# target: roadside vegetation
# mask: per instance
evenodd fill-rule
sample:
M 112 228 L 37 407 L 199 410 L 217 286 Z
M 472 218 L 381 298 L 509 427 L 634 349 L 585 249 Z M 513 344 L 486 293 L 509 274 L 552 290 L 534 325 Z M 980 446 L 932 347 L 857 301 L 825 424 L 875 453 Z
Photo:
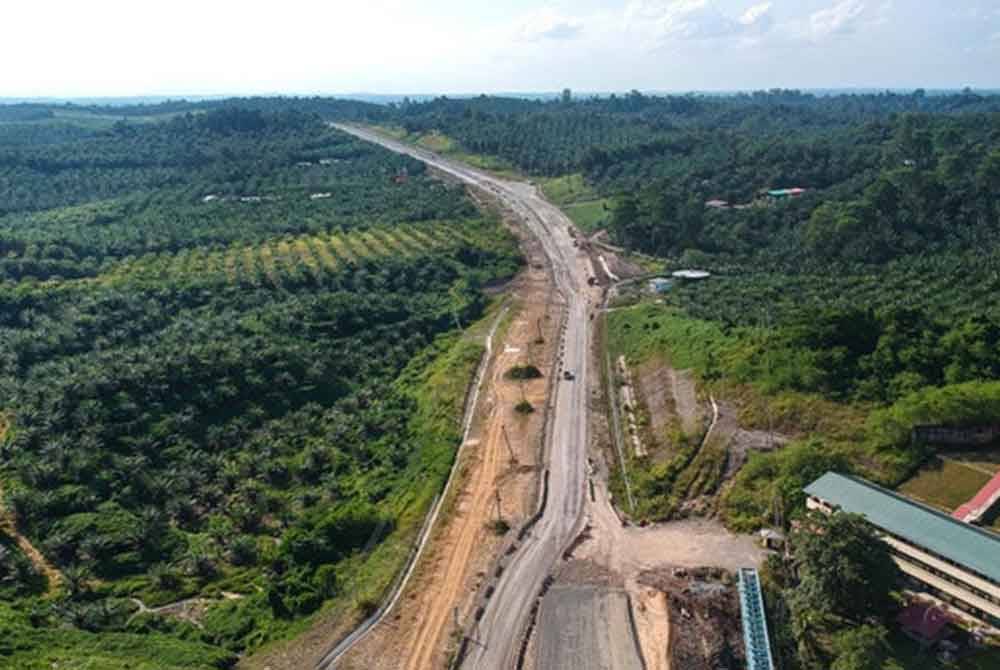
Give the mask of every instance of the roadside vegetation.
M 776 508 L 802 510 L 801 488 L 828 469 L 851 470 L 889 486 L 898 486 L 935 453 L 929 446 L 911 443 L 911 428 L 925 424 L 973 425 L 993 421 L 1000 415 L 1000 384 L 989 370 L 962 364 L 978 352 L 994 357 L 995 343 L 957 337 L 969 324 L 958 324 L 934 338 L 929 330 L 919 339 L 928 355 L 921 359 L 909 341 L 907 358 L 883 355 L 899 345 L 897 321 L 838 326 L 839 314 L 782 329 L 753 326 L 728 326 L 691 317 L 677 306 L 646 302 L 608 314 L 611 345 L 631 361 L 640 362 L 654 355 L 665 355 L 672 367 L 695 371 L 704 390 L 739 401 L 741 424 L 747 429 L 770 430 L 797 438 L 790 445 L 771 453 L 753 454 L 725 496 L 722 512 L 730 526 L 747 531 L 770 522 Z M 685 446 L 671 462 L 633 469 L 639 491 L 659 491 L 668 494 L 659 512 L 668 517 L 680 501 L 670 494 L 695 453 L 700 434 L 673 440 Z M 940 385 L 918 384 L 913 391 L 893 384 L 892 379 L 908 378 L 907 361 L 920 361 L 920 372 L 938 379 Z M 854 337 L 862 335 L 869 341 L 861 347 L 850 348 Z M 943 343 L 963 343 L 951 351 Z M 933 355 L 937 364 L 933 368 L 925 363 Z
M 0 501 L 6 523 L 0 533 L 0 667 L 46 668 L 85 659 L 92 668 L 217 668 L 233 666 L 238 656 L 302 630 L 325 612 L 357 617 L 382 598 L 446 477 L 460 439 L 462 406 L 483 347 L 460 331 L 487 316 L 491 303 L 480 287 L 515 273 L 520 261 L 515 242 L 498 221 L 481 215 L 459 189 L 429 178 L 420 163 L 377 149 L 330 129 L 308 110 L 267 109 L 223 105 L 157 120 L 75 125 L 60 115 L 0 122 Z M 54 591 L 12 537 L 19 532 L 62 576 Z M 188 599 L 189 621 L 155 609 Z

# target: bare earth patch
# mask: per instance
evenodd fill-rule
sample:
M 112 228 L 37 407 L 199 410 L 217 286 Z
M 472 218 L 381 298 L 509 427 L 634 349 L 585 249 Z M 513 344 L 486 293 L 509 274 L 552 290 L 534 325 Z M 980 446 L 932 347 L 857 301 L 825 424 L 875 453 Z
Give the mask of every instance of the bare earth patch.
M 680 420 L 682 429 L 687 435 L 696 435 L 700 430 L 704 420 L 704 414 L 701 406 L 698 402 L 696 386 L 692 372 L 688 370 L 680 371 L 673 368 L 667 368 L 667 374 L 670 380 L 675 410 Z
M 639 577 L 640 584 L 659 594 L 666 602 L 666 617 L 669 621 L 669 636 L 665 645 L 657 639 L 657 657 L 661 654 L 667 658 L 666 667 L 682 668 L 686 670 L 714 670 L 743 668 L 745 663 L 737 589 L 730 574 L 722 570 L 704 569 L 694 570 L 670 568 L 662 568 L 647 572 Z M 649 668 L 664 666 L 651 664 Z

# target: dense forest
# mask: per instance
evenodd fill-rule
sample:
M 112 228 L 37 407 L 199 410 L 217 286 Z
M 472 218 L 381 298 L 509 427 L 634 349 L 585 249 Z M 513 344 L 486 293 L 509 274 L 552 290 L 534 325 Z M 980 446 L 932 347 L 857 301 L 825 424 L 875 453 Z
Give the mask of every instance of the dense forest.
M 373 122 L 395 124 L 418 141 L 429 133 L 444 133 L 466 152 L 491 154 L 534 176 L 557 195 L 574 176 L 579 197 L 601 201 L 605 210 L 598 223 L 618 245 L 671 260 L 674 266 L 703 266 L 717 275 L 708 285 L 678 286 L 669 299 L 689 315 L 748 333 L 765 321 L 774 327 L 768 345 L 783 352 L 767 380 L 769 386 L 822 393 L 833 398 L 889 402 L 925 386 L 995 378 L 1000 368 L 1000 198 L 1000 97 L 965 92 L 935 96 L 924 93 L 819 96 L 795 91 L 778 90 L 731 96 L 648 96 L 638 93 L 594 99 L 540 101 L 482 98 L 398 105 L 389 121 L 373 114 Z M 804 188 L 801 196 L 769 195 L 770 190 Z
M 152 118 L 116 109 L 121 118 L 80 125 L 55 108 L 50 116 L 9 112 L 0 126 L 0 566 L 0 667 L 47 668 L 78 656 L 113 667 L 225 667 L 240 654 L 285 634 L 330 600 L 379 597 L 353 590 L 351 580 L 371 556 L 379 582 L 399 566 L 396 556 L 447 474 L 457 442 L 458 418 L 481 345 L 459 334 L 490 308 L 482 285 L 512 275 L 520 263 L 516 245 L 497 221 L 484 218 L 459 188 L 431 179 L 420 163 L 369 146 L 329 128 L 311 110 L 229 103 L 211 109 L 157 108 Z M 157 607 L 193 597 L 207 607 L 198 626 L 157 613 Z M 27 555 L 16 539 L 29 541 L 39 555 Z

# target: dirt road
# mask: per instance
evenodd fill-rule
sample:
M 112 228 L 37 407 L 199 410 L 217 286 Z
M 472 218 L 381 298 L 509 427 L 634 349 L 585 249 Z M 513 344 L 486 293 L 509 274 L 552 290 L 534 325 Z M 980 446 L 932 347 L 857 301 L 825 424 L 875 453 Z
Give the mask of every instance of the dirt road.
M 539 409 L 545 404 L 555 356 L 559 305 L 549 304 L 551 282 L 548 272 L 538 268 L 544 260 L 537 242 L 525 239 L 522 247 L 529 263 L 507 290 L 511 297 L 510 324 L 496 338 L 495 354 L 488 369 L 479 406 L 459 467 L 462 476 L 454 497 L 395 612 L 340 661 L 338 668 L 375 670 L 443 668 L 456 640 L 456 610 L 460 628 L 471 620 L 478 592 L 495 559 L 512 539 L 513 531 L 500 535 L 492 524 L 500 516 L 511 529 L 519 528 L 536 507 L 543 411 L 521 416 L 513 408 L 523 398 Z M 543 377 L 521 382 L 507 378 L 511 368 L 530 364 L 539 368 Z
M 570 219 L 541 196 L 533 185 L 501 179 L 426 151 L 385 138 L 365 129 L 347 126 L 336 126 L 344 131 L 397 152 L 412 156 L 445 173 L 497 197 L 520 217 L 523 223 L 541 242 L 558 289 L 567 305 L 561 351 L 562 367 L 575 373 L 575 380 L 559 383 L 551 409 L 547 461 L 549 472 L 548 504 L 543 515 L 519 548 L 498 582 L 479 625 L 479 638 L 467 657 L 464 667 L 494 670 L 512 667 L 533 604 L 546 577 L 581 528 L 585 496 L 588 434 L 588 357 L 590 349 L 589 317 L 600 299 L 598 290 L 587 285 L 591 270 L 590 260 L 575 247 Z

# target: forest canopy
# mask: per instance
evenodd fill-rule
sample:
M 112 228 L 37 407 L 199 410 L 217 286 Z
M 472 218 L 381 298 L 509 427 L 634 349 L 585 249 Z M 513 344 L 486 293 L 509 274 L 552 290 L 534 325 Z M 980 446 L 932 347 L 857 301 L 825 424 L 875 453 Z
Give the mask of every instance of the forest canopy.
M 362 143 L 328 126 L 309 105 L 228 102 L 212 106 L 173 104 L 145 110 L 119 109 L 101 123 L 68 121 L 65 108 L 6 112 L 0 119 L 0 530 L 0 664 L 56 663 L 81 655 L 165 668 L 229 667 L 239 654 L 282 636 L 332 598 L 356 598 L 349 583 L 371 557 L 405 543 L 444 480 L 455 451 L 464 392 L 481 350 L 458 330 L 482 318 L 491 305 L 481 286 L 514 275 L 521 260 L 515 243 L 500 222 L 480 212 L 458 187 L 432 179 L 420 163 Z M 201 597 L 210 605 L 200 627 L 138 609 Z M 391 578 L 393 563 L 381 558 L 373 564 L 372 584 Z M 20 550 L 13 534 L 25 537 L 41 554 L 33 559 Z M 427 388 L 433 374 L 455 378 Z M 109 111 L 75 109 L 77 117 Z

